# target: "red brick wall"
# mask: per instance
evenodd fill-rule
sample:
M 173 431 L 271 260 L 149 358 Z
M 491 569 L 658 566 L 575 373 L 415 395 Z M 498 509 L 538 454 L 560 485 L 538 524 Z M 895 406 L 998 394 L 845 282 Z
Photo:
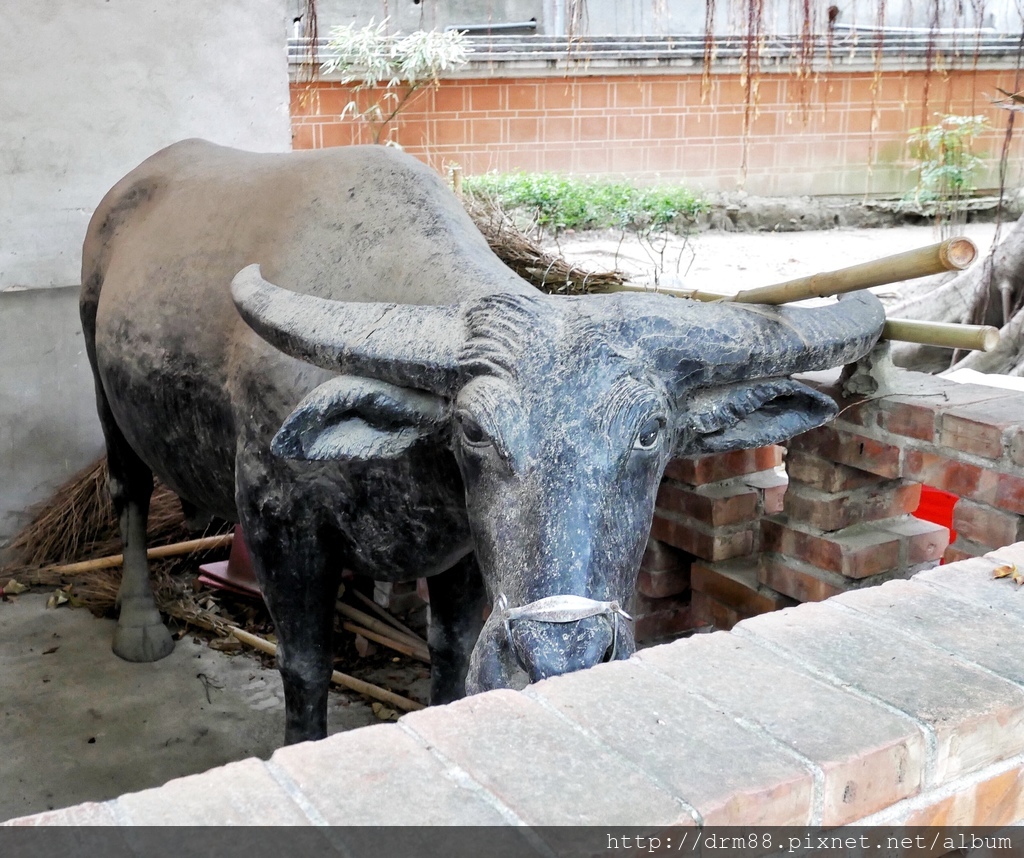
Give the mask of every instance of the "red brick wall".
M 988 153 L 990 167 L 998 160 L 1007 113 L 989 103 L 999 88 L 1013 90 L 1014 71 L 977 71 L 927 77 L 923 72 L 837 73 L 803 82 L 788 74 L 764 75 L 760 82 L 757 111 L 744 138 L 744 94 L 738 74 L 717 74 L 704 94 L 699 74 L 469 79 L 444 80 L 438 89 L 417 97 L 397 121 L 396 138 L 408 151 L 440 169 L 457 162 L 467 174 L 514 170 L 626 175 L 647 180 L 670 177 L 707 190 L 733 190 L 742 181 L 745 162 L 747 190 L 765 195 L 896 193 L 914 185 L 904 143 L 912 128 L 934 122 L 936 113 L 986 114 L 996 130 L 978 143 L 977 151 Z M 293 147 L 316 148 L 370 141 L 364 126 L 341 113 L 351 98 L 351 89 L 336 83 L 292 84 Z M 991 169 L 981 186 L 996 184 Z M 1012 154 L 1018 163 L 1023 150 L 1016 143 Z

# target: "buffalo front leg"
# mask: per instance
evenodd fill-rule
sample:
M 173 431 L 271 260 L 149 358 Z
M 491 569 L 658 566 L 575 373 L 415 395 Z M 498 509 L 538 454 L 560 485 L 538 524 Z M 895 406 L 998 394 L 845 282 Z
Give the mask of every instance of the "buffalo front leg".
M 431 688 L 430 701 L 432 705 L 446 703 L 464 697 L 466 693 L 465 683 L 471 654 L 483 625 L 483 611 L 486 604 L 485 586 L 474 554 L 470 554 L 450 569 L 427 579 L 430 602 L 430 622 L 428 642 L 431 659 Z
M 333 636 L 335 607 L 341 567 L 340 562 L 332 562 L 325 547 L 317 542 L 315 524 L 300 532 L 294 522 L 283 523 L 272 518 L 243 515 L 242 525 L 254 568 L 275 627 L 278 640 L 277 663 L 284 686 L 286 710 L 285 744 L 324 738 L 327 734 L 327 699 L 333 660 Z

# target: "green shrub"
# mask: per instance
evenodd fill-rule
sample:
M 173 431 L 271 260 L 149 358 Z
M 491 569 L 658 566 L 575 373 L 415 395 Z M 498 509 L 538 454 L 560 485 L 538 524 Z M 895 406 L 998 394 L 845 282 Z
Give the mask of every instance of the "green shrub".
M 489 198 L 510 214 L 530 217 L 538 226 L 557 232 L 561 230 L 612 227 L 651 230 L 665 229 L 681 220 L 692 220 L 700 213 L 708 210 L 707 203 L 688 189 L 678 186 L 637 187 L 626 182 L 601 179 L 583 179 L 547 173 L 511 173 L 466 177 L 463 183 L 463 192 L 478 198 Z
M 975 178 L 984 165 L 983 158 L 973 151 L 974 139 L 991 129 L 985 116 L 938 115 L 936 124 L 914 129 L 907 141 L 918 175 L 918 181 L 912 197 L 917 206 L 934 211 L 937 224 L 943 237 L 954 234 L 966 220 L 966 201 L 976 190 Z

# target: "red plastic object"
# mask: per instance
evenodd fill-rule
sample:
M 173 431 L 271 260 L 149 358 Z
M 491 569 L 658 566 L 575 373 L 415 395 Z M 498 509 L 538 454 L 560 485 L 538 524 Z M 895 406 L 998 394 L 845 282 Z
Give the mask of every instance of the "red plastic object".
M 252 569 L 248 551 L 240 528 L 236 525 L 228 561 L 223 561 L 201 565 L 199 580 L 208 586 L 258 598 L 262 597 L 259 586 Z
M 960 498 L 953 494 L 925 486 L 922 489 L 921 499 L 918 507 L 913 514 L 917 518 L 947 527 L 950 531 L 950 541 L 951 545 L 956 539 L 956 533 L 952 527 L 953 507 Z

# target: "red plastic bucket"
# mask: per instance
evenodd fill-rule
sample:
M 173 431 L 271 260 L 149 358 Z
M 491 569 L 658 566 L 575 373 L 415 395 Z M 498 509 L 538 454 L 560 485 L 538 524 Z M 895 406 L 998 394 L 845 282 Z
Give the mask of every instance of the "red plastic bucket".
M 921 499 L 918 507 L 913 514 L 917 518 L 947 527 L 950 531 L 950 543 L 955 542 L 956 534 L 952 527 L 953 507 L 959 499 L 957 495 L 925 486 L 922 489 Z

